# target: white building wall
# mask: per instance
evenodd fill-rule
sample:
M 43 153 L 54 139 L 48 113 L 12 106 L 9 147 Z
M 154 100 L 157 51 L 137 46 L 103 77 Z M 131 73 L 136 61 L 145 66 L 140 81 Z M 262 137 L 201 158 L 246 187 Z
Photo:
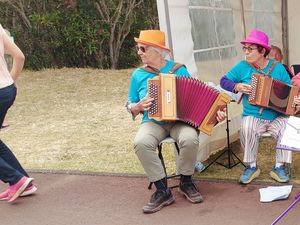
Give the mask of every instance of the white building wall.
M 197 68 L 195 62 L 193 54 L 193 42 L 191 32 L 191 25 L 188 8 L 188 0 L 157 0 L 157 5 L 160 24 L 160 29 L 166 33 L 167 37 L 167 42 L 168 46 L 172 48 L 174 60 L 179 63 L 184 63 L 187 67 L 189 72 L 195 77 L 197 73 Z M 168 5 L 169 18 L 167 18 L 165 5 L 166 1 Z M 171 32 L 168 34 L 168 30 Z M 171 34 L 171 39 L 169 38 Z
M 289 65 L 298 64 L 300 64 L 300 13 L 300 4 L 298 0 L 288 0 L 288 32 L 289 52 Z
M 282 49 L 281 8 L 281 0 L 265 1 L 264 8 L 260 9 L 260 1 L 256 0 L 241 0 L 243 1 L 230 0 L 233 19 L 233 27 L 228 27 L 229 31 L 227 32 L 234 32 L 235 39 L 233 43 L 232 42 L 228 43 L 229 47 L 223 46 L 212 46 L 211 51 L 214 51 L 215 48 L 229 48 L 232 44 L 235 46 L 236 53 L 228 57 L 222 57 L 220 53 L 219 59 L 215 57 L 207 58 L 195 59 L 197 52 L 206 51 L 205 49 L 195 49 L 192 37 L 192 29 L 196 29 L 192 25 L 189 12 L 189 0 L 157 0 L 159 18 L 160 22 L 160 29 L 166 32 L 169 47 L 173 50 L 174 60 L 180 63 L 184 63 L 187 67 L 189 71 L 193 76 L 205 81 L 211 81 L 217 84 L 219 83 L 221 77 L 229 71 L 231 67 L 244 57 L 244 54 L 241 49 L 240 41 L 245 38 L 244 35 L 249 33 L 254 27 L 261 29 L 270 35 L 270 43 L 278 46 Z M 243 15 L 241 2 L 244 6 L 244 18 Z M 197 31 L 201 32 L 201 28 L 197 27 Z M 210 29 L 217 29 L 213 25 Z M 222 8 L 216 8 L 216 10 L 222 10 Z M 245 25 L 243 22 L 243 17 L 245 20 Z M 210 36 L 214 32 L 209 32 Z M 224 10 L 228 10 L 225 6 Z M 165 8 L 167 4 L 168 9 Z M 217 30 L 215 35 L 217 35 Z

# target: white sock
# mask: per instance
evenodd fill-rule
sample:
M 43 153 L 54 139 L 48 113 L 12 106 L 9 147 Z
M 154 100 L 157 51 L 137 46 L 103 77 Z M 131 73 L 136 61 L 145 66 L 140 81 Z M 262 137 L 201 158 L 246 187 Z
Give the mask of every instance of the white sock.
M 282 163 L 276 163 L 275 167 L 278 168 L 284 164 Z
M 256 162 L 251 163 L 249 164 L 251 168 L 256 167 Z

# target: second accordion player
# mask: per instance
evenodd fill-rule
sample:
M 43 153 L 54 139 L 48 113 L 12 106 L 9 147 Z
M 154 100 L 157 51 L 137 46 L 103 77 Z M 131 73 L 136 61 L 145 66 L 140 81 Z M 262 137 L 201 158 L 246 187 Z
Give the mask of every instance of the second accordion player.
M 253 74 L 251 80 L 250 87 L 251 85 L 251 93 L 249 94 L 248 101 L 249 104 L 270 108 L 278 112 L 282 113 L 286 115 L 294 115 L 296 112 L 296 108 L 294 104 L 294 99 L 299 93 L 299 88 L 295 86 L 287 84 L 279 80 L 273 78 L 269 76 L 265 76 L 258 74 Z
M 172 74 L 160 74 L 160 75 L 148 80 L 148 93 L 150 97 L 154 99 L 148 113 L 149 118 L 159 121 L 172 121 L 179 120 L 189 124 L 194 127 L 207 134 L 211 136 L 212 128 L 216 125 L 217 121 L 216 117 L 218 109 L 224 109 L 231 99 L 228 95 L 219 92 L 217 89 L 210 87 L 198 79 L 185 77 L 177 77 Z

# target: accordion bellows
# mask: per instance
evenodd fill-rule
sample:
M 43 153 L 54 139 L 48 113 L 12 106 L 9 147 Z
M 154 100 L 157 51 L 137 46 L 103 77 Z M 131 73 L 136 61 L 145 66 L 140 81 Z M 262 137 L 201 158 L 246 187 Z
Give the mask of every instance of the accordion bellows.
M 148 80 L 148 93 L 150 97 L 155 98 L 148 112 L 149 118 L 159 121 L 172 121 L 179 120 L 187 123 L 205 133 L 211 136 L 212 129 L 217 122 L 216 118 L 218 109 L 224 109 L 230 101 L 230 97 L 225 94 L 220 92 L 214 88 L 208 86 L 203 82 L 195 78 L 177 77 L 172 74 L 160 74 L 160 75 Z
M 294 104 L 294 99 L 299 93 L 299 88 L 295 86 L 287 84 L 279 80 L 273 78 L 269 76 L 265 76 L 258 74 L 253 74 L 251 80 L 250 87 L 251 85 L 251 92 L 248 98 L 248 103 L 254 105 L 270 108 L 278 112 L 282 113 L 286 115 L 294 115 L 296 112 L 296 108 Z

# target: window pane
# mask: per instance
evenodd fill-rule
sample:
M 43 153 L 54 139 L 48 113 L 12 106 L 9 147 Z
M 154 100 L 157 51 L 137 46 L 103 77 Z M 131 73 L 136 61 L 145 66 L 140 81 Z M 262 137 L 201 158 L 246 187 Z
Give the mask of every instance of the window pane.
M 190 6 L 201 6 L 214 7 L 218 7 L 222 8 L 226 7 L 229 8 L 231 7 L 230 2 L 230 0 L 190 0 L 189 3 Z
M 194 48 L 195 50 L 202 49 L 206 49 L 212 47 L 218 46 L 217 42 L 217 38 L 215 32 L 215 28 L 214 30 L 215 24 L 214 19 L 211 15 L 211 10 L 203 9 L 191 9 L 190 11 L 190 15 L 192 26 L 192 36 L 194 43 Z
M 253 20 L 253 27 L 263 30 L 264 32 L 268 34 L 270 40 L 274 40 L 275 32 L 275 14 L 273 8 L 274 4 L 273 4 L 272 0 L 263 0 L 265 1 L 257 0 L 252 0 Z
M 229 57 L 232 57 L 236 55 L 236 51 L 232 51 L 232 46 L 227 45 L 234 45 L 235 35 L 233 29 L 233 14 L 231 8 L 227 7 L 231 5 L 228 0 L 224 1 L 189 1 L 192 5 L 197 7 L 190 7 L 189 13 L 192 25 L 192 36 L 194 43 L 194 50 L 208 50 L 204 52 L 203 51 L 195 53 L 196 60 L 204 60 L 219 59 L 221 55 L 225 55 Z M 226 6 L 227 8 L 223 8 Z

